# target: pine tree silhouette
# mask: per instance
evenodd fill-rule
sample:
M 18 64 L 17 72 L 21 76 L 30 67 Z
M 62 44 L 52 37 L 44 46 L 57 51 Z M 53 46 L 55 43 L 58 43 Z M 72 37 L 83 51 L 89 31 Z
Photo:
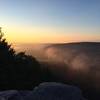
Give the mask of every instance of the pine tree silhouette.
M 31 89 L 36 85 L 40 83 L 41 70 L 40 65 L 37 60 L 33 57 L 29 55 L 27 55 L 23 52 L 16 53 L 15 51 L 8 43 L 4 37 L 4 34 L 1 29 L 2 29 L 0 26 L 0 89 Z

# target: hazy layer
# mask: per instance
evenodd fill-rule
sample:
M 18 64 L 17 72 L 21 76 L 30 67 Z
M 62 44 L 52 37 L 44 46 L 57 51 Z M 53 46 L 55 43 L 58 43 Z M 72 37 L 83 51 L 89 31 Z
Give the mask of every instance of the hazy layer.
M 55 63 L 54 68 L 52 69 L 59 70 L 59 72 L 66 76 L 68 70 L 70 70 L 70 74 L 73 74 L 72 78 L 74 75 L 78 73 L 81 77 L 82 74 L 85 78 L 88 78 L 84 80 L 90 81 L 91 80 L 93 85 L 94 83 L 96 87 L 97 86 L 100 84 L 99 78 L 100 80 L 100 43 L 92 43 L 84 42 L 82 43 L 76 43 L 54 44 L 30 44 L 16 45 L 15 48 L 18 51 L 26 51 L 26 53 L 34 56 L 41 62 L 49 62 L 51 64 Z M 88 80 L 89 78 L 90 80 Z

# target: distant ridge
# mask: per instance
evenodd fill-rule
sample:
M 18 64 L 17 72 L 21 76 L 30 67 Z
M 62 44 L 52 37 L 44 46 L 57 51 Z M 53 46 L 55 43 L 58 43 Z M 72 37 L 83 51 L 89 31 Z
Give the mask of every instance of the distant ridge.
M 62 46 L 60 47 L 67 46 L 77 45 L 81 45 L 84 46 L 82 45 L 90 46 L 94 46 L 92 45 L 99 46 L 100 46 L 100 42 L 73 42 L 69 43 L 58 43 L 50 44 L 44 47 L 46 48 L 43 49 L 49 49 L 47 48 L 54 46 L 52 47 L 57 46 Z

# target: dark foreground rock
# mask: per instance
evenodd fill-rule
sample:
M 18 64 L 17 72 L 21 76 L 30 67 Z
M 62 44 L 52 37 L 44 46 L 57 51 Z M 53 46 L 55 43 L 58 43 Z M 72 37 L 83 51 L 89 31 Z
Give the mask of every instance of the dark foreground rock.
M 43 83 L 41 84 L 32 91 L 22 91 L 12 90 L 0 92 L 0 100 L 85 100 L 82 95 L 81 92 L 81 90 L 76 87 L 63 84 L 57 83 Z

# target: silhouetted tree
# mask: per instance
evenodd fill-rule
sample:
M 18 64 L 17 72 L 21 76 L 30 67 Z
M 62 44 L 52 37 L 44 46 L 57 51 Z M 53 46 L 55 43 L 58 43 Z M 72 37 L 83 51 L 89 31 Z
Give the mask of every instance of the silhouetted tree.
M 3 39 L 4 34 L 1 29 L 1 26 L 0 29 L 0 89 L 31 89 L 36 85 L 40 83 L 41 73 L 40 65 L 39 64 L 37 60 L 33 57 L 29 55 L 27 55 L 23 52 L 16 53 L 14 49 L 10 46 L 4 37 Z

